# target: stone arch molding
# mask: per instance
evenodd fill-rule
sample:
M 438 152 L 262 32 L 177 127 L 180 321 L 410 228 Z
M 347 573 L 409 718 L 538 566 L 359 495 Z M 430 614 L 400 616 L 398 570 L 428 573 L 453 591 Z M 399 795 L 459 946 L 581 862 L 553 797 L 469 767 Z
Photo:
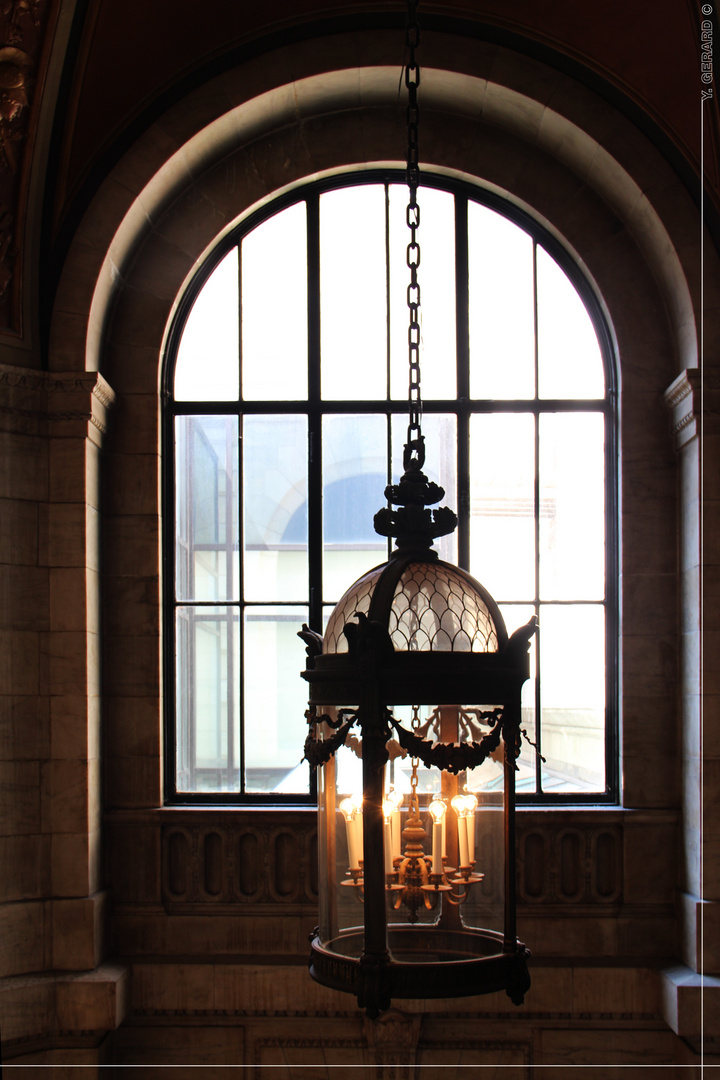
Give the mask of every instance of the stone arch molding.
M 217 240 L 247 214 L 280 192 L 328 173 L 401 163 L 404 155 L 403 111 L 397 106 L 398 67 L 366 65 L 330 70 L 314 57 L 316 71 L 282 82 L 288 66 L 287 51 L 217 78 L 176 105 L 145 132 L 110 174 L 89 207 L 70 247 L 54 308 L 50 366 L 56 370 L 100 370 L 117 390 L 133 392 L 127 373 L 138 369 L 118 359 L 129 347 L 153 351 L 156 390 L 163 345 L 179 295 Z M 524 57 L 514 65 L 501 55 L 511 76 L 500 83 L 482 72 L 502 66 L 493 47 L 491 60 L 458 40 L 456 49 L 437 49 L 445 63 L 452 55 L 453 71 L 433 65 L 427 49 L 423 70 L 421 156 L 425 168 L 479 182 L 502 193 L 534 215 L 567 245 L 599 293 L 623 364 L 660 364 L 666 386 L 683 369 L 697 365 L 696 299 L 691 295 L 692 273 L 685 272 L 698 255 L 697 215 L 686 191 L 668 164 L 623 116 L 566 77 Z M 299 71 L 312 63 L 297 45 Z M 632 332 L 624 314 L 633 311 Z

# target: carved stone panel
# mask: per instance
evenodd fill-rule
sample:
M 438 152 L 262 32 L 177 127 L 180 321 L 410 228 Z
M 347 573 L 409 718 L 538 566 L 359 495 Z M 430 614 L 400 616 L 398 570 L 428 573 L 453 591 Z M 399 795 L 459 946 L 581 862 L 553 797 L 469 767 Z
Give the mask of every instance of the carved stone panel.
M 292 821 L 274 824 L 279 819 L 261 815 L 253 825 L 248 815 L 200 815 L 188 820 L 163 826 L 162 837 L 163 864 L 162 871 L 162 898 L 167 911 L 179 910 L 185 913 L 193 907 L 232 914 L 254 905 L 315 905 L 317 901 L 317 840 L 314 816 L 298 824 Z
M 280 816 L 266 811 L 212 814 L 200 810 L 163 827 L 162 895 L 165 908 L 187 911 L 189 905 L 231 914 L 254 905 L 316 905 L 318 896 L 316 819 L 313 814 Z M 606 907 L 623 903 L 623 825 L 611 816 L 569 813 L 518 814 L 518 903 L 536 908 L 560 905 L 568 908 L 588 905 Z M 502 851 L 485 847 L 487 885 L 481 898 L 487 903 L 498 902 L 497 886 L 502 880 Z
M 584 823 L 575 827 L 549 822 L 545 825 L 519 823 L 518 831 L 518 902 L 530 905 L 598 905 L 617 904 L 622 901 L 623 883 L 623 834 L 620 825 L 599 824 L 590 828 Z

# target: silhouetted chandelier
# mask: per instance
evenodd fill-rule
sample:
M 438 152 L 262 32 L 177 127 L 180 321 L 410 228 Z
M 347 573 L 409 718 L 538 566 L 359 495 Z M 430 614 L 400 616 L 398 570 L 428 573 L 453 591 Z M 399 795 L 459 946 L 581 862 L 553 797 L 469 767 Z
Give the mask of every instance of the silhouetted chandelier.
M 310 686 L 305 757 L 318 772 L 320 922 L 311 940 L 310 973 L 317 981 L 334 989 L 353 992 L 371 1017 L 388 1008 L 392 999 L 470 996 L 504 989 L 518 1005 L 529 987 L 526 947 L 516 938 L 515 887 L 515 773 L 521 738 L 521 689 L 529 674 L 528 646 L 537 624 L 535 616 L 509 638 L 501 613 L 488 591 L 464 570 L 440 560 L 431 543 L 454 530 L 458 521 L 451 508 L 430 509 L 445 496 L 444 490 L 424 475 L 425 448 L 421 428 L 419 345 L 417 106 L 418 69 L 414 51 L 419 39 L 414 0 L 410 0 L 407 36 L 408 138 L 409 312 L 409 425 L 401 481 L 384 489 L 389 504 L 374 516 L 375 531 L 397 541 L 390 558 L 354 582 L 334 608 L 323 636 L 303 626 L 308 658 L 303 676 Z

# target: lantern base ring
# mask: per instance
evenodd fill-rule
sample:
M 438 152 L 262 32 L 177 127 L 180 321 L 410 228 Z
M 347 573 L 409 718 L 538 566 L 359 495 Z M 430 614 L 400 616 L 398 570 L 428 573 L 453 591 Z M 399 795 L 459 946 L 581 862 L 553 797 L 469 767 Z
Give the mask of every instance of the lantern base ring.
M 323 944 L 317 936 L 311 941 L 310 974 L 319 983 L 335 990 L 355 993 L 360 1007 L 375 1016 L 390 1007 L 391 998 L 418 998 L 421 987 L 423 999 L 471 996 L 505 990 L 514 1004 L 520 1005 L 531 984 L 526 962 L 530 954 L 521 941 L 505 946 L 502 933 L 480 929 L 447 930 L 434 926 L 399 926 L 388 928 L 389 959 L 386 964 L 372 966 L 372 976 L 361 958 L 363 947 L 363 928 L 351 928 Z

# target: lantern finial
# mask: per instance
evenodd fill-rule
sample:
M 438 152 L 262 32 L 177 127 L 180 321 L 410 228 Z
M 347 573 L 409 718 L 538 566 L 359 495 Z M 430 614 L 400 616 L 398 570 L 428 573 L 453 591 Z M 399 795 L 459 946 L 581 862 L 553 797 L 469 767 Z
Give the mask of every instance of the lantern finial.
M 457 526 L 458 518 L 448 506 L 429 511 L 426 507 L 441 500 L 445 494 L 444 488 L 428 480 L 422 469 L 425 458 L 424 437 L 420 435 L 406 444 L 403 463 L 405 471 L 398 485 L 387 485 L 385 492 L 386 498 L 401 509 L 395 510 L 385 507 L 374 515 L 374 528 L 380 535 L 396 538 L 396 549 L 393 554 L 404 554 L 412 550 L 424 551 L 426 557 L 437 557 L 436 553 L 429 550 L 435 538 L 451 533 Z

